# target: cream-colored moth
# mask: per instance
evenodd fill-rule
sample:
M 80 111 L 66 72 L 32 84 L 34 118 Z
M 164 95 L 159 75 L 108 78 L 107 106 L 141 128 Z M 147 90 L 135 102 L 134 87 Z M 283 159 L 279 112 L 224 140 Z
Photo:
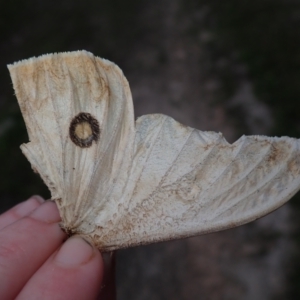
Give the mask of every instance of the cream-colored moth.
M 233 144 L 229 144 L 220 133 L 204 132 L 183 125 L 167 116 L 159 114 L 146 115 L 134 120 L 133 106 L 129 85 L 121 70 L 110 61 L 96 57 L 85 51 L 51 54 L 18 62 L 8 66 L 16 94 L 27 128 L 30 142 L 20 147 L 34 169 L 38 172 L 51 191 L 52 199 L 56 201 L 62 220 L 61 226 L 69 234 L 77 234 L 93 243 L 103 252 L 120 248 L 185 237 L 216 231 L 237 226 L 259 218 L 279 207 L 292 197 L 300 188 L 300 140 L 286 137 L 243 136 Z

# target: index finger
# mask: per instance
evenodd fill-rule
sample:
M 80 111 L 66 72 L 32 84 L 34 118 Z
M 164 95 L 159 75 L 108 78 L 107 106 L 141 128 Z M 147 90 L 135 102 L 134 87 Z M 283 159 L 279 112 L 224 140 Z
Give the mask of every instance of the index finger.
M 0 230 L 27 215 L 40 206 L 45 200 L 41 197 L 36 195 L 31 197 L 27 200 L 16 205 L 12 208 L 5 212 L 0 215 Z

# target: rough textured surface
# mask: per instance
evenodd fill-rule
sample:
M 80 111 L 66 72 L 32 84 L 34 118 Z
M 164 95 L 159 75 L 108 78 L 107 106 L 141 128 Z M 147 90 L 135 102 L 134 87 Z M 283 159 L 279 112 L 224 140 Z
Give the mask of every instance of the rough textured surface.
M 139 118 L 134 126 L 132 100 L 128 84 L 119 68 L 112 63 L 95 57 L 90 53 L 83 51 L 42 56 L 17 63 L 9 67 L 17 97 L 28 129 L 30 142 L 21 146 L 23 152 L 51 190 L 52 199 L 56 200 L 62 220 L 62 228 L 70 234 L 79 234 L 96 245 L 102 251 L 108 251 L 156 242 L 192 236 L 234 227 L 256 219 L 276 209 L 292 197 L 300 188 L 300 140 L 286 137 L 244 136 L 231 145 L 218 133 L 201 131 L 182 125 L 166 115 L 147 115 Z M 91 128 L 96 126 L 102 137 L 90 141 L 88 145 L 75 142 L 74 137 L 81 140 L 75 130 L 70 130 L 77 119 L 89 125 L 89 135 L 93 137 Z

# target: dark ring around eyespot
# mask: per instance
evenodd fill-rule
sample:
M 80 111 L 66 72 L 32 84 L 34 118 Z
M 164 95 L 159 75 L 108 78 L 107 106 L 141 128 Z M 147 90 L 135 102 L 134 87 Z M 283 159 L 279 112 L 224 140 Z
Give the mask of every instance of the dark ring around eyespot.
M 82 112 L 75 116 L 72 120 L 70 124 L 69 131 L 69 135 L 73 143 L 78 146 L 82 148 L 87 148 L 91 146 L 94 140 L 96 143 L 99 139 L 100 135 L 100 129 L 99 124 L 96 118 L 95 118 L 89 113 Z M 81 125 L 85 123 L 89 125 L 89 129 L 92 133 L 86 138 L 80 138 L 76 133 L 76 129 L 78 125 Z

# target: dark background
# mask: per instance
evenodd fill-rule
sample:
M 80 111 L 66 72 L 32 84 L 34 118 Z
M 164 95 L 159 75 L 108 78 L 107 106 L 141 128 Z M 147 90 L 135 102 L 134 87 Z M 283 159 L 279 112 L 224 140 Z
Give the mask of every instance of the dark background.
M 131 86 L 137 116 L 147 113 L 165 113 L 185 124 L 204 130 L 222 131 L 230 143 L 243 134 L 256 134 L 300 136 L 300 1 L 272 0 L 211 0 L 161 0 L 143 1 L 132 0 L 74 1 L 68 0 L 56 1 L 28 0 L 5 1 L 0 0 L 0 78 L 1 82 L 0 109 L 0 212 L 36 193 L 46 197 L 51 195 L 20 152 L 19 145 L 29 140 L 12 87 L 6 64 L 22 59 L 47 53 L 85 49 L 114 62 L 121 67 Z M 260 220 L 236 229 L 195 238 L 117 251 L 117 271 L 118 299 L 300 299 L 300 279 L 299 194 L 289 204 Z

